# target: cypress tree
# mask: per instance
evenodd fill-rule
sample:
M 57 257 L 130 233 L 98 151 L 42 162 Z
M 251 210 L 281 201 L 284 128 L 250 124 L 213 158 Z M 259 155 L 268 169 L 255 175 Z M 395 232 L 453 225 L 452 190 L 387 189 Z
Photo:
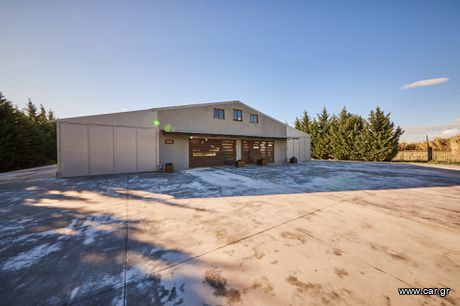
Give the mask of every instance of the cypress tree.
M 35 105 L 33 103 L 29 97 L 27 104 L 26 105 L 25 112 L 27 116 L 28 116 L 31 121 L 36 121 L 37 119 L 37 109 Z
M 334 116 L 331 123 L 330 140 L 330 154 L 332 158 L 341 160 L 360 159 L 360 153 L 361 139 L 360 134 L 362 133 L 363 121 L 364 121 L 359 115 L 354 115 L 347 111 L 346 107 L 343 107 L 338 116 Z
M 294 128 L 296 128 L 298 130 L 303 131 L 303 127 L 299 118 L 297 116 L 294 122 Z
M 348 121 L 349 131 L 348 130 L 349 148 L 349 160 L 362 160 L 365 153 L 363 150 L 364 145 L 363 136 L 363 131 L 365 120 L 361 116 L 357 115 L 351 115 Z
M 44 163 L 54 163 L 57 159 L 57 153 L 56 130 L 56 126 L 54 114 L 50 109 L 46 115 L 46 123 L 44 128 L 45 134 L 45 141 L 44 156 L 45 158 Z
M 48 120 L 54 120 L 54 114 L 51 110 L 47 113 L 44 107 L 40 105 L 40 111 L 37 115 L 37 108 L 29 98 L 24 110 L 21 111 L 9 101 L 0 92 L 0 171 L 7 171 L 39 166 L 56 162 L 56 134 L 55 123 Z
M 307 111 L 304 110 L 304 111 L 301 118 L 296 117 L 294 124 L 294 126 L 295 128 L 308 134 L 311 134 L 311 129 L 312 123 L 309 116 Z
M 394 124 L 390 118 L 390 113 L 385 114 L 377 105 L 376 109 L 371 111 L 365 124 L 363 131 L 363 143 L 364 159 L 370 161 L 391 161 L 396 155 L 398 151 L 399 138 L 403 134 L 403 130 L 399 126 L 395 128 Z
M 300 130 L 310 134 L 312 138 L 311 149 L 311 157 L 317 159 L 326 159 L 331 158 L 343 160 L 391 161 L 396 155 L 398 151 L 399 139 L 403 132 L 400 126 L 396 127 L 390 118 L 390 113 L 386 114 L 378 107 L 370 112 L 367 120 L 358 115 L 352 114 L 344 107 L 338 115 L 329 116 L 325 107 L 312 121 L 308 116 L 308 112 L 304 111 L 303 115 L 295 120 L 295 127 Z
M 15 168 L 16 160 L 17 157 L 15 153 L 16 151 L 16 143 L 15 139 L 18 132 L 17 128 L 16 123 L 18 119 L 18 112 L 10 101 L 5 98 L 0 91 L 0 171 L 4 171 Z
M 47 121 L 48 121 L 47 117 L 47 113 L 45 108 L 41 103 L 40 105 L 40 111 L 37 117 L 37 121 L 42 125 L 46 125 Z
M 48 111 L 48 116 L 47 114 L 48 121 L 51 121 L 56 119 L 54 115 L 54 113 L 50 108 Z
M 312 136 L 311 153 L 312 157 L 318 159 L 328 159 L 330 156 L 330 130 L 331 120 L 327 111 L 325 107 L 324 107 L 321 113 L 317 115 L 317 118 L 314 118 L 311 127 L 311 138 Z

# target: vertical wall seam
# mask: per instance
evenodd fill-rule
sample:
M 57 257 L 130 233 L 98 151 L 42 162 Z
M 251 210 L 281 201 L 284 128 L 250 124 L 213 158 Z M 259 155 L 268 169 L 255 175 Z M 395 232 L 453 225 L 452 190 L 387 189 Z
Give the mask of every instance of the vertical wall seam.
M 115 128 L 116 127 L 112 126 L 112 130 L 113 148 L 112 152 L 113 156 L 112 155 L 113 159 L 113 166 L 112 173 L 116 173 L 117 172 L 115 168 L 116 163 L 115 159 L 116 153 L 115 155 L 116 150 L 115 145 L 116 147 L 115 140 Z
M 135 132 L 136 136 L 135 134 L 136 145 L 135 143 L 136 151 L 136 171 L 138 171 L 138 128 L 135 129 L 136 133 Z
M 155 142 L 154 141 L 155 149 L 155 160 L 154 171 L 156 171 L 158 170 L 159 158 L 159 137 L 158 132 L 156 128 L 154 128 Z
M 91 170 L 90 155 L 90 136 L 89 127 L 90 125 L 88 123 L 87 128 L 87 170 L 88 174 L 91 174 Z
M 56 127 L 57 149 L 56 147 L 57 153 L 57 177 L 60 178 L 61 178 L 61 169 L 60 150 L 60 142 L 61 144 L 60 137 L 60 120 L 56 121 Z
M 124 259 L 123 280 L 123 306 L 127 306 L 127 275 L 128 253 L 128 241 L 129 243 L 128 235 L 128 231 L 129 213 L 128 208 L 129 210 L 129 189 L 130 191 L 129 182 L 129 174 L 127 174 L 127 178 L 126 189 L 127 189 L 126 196 L 126 207 L 125 228 L 125 242 Z

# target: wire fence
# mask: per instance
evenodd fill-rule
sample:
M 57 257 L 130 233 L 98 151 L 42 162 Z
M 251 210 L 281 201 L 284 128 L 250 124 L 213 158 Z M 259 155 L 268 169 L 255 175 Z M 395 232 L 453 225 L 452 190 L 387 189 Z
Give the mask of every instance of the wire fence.
M 415 150 L 400 150 L 396 156 L 393 160 L 396 161 L 428 161 L 428 155 L 427 151 Z
M 400 150 L 397 155 L 393 160 L 396 161 L 429 161 L 428 154 L 427 150 Z M 460 152 L 454 152 L 446 150 L 432 150 L 432 160 L 438 162 L 449 162 L 447 163 L 456 162 L 460 162 Z
M 460 162 L 460 152 L 442 151 L 433 151 L 433 160 L 436 161 L 445 162 L 443 161 L 450 162 Z

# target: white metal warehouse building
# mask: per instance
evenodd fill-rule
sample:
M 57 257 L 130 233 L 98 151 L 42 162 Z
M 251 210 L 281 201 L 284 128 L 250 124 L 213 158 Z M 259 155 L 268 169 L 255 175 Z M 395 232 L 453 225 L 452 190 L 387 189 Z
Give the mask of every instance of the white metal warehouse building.
M 61 119 L 57 119 L 58 167 L 58 176 L 66 177 L 150 171 L 157 171 L 167 163 L 173 163 L 175 169 L 186 169 L 192 167 L 231 165 L 237 160 L 241 159 L 248 163 L 255 163 L 258 158 L 264 158 L 273 163 L 284 163 L 294 156 L 300 161 L 310 160 L 310 136 L 287 125 L 239 101 L 220 102 L 158 108 L 136 111 Z

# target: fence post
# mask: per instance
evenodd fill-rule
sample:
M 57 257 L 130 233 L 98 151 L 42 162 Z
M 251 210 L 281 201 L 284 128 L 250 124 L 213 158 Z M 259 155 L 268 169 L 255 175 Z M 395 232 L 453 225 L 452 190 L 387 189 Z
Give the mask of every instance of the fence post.
M 429 143 L 428 136 L 429 135 L 426 135 L 427 152 L 427 160 L 428 162 L 432 160 L 432 146 L 431 148 Z

